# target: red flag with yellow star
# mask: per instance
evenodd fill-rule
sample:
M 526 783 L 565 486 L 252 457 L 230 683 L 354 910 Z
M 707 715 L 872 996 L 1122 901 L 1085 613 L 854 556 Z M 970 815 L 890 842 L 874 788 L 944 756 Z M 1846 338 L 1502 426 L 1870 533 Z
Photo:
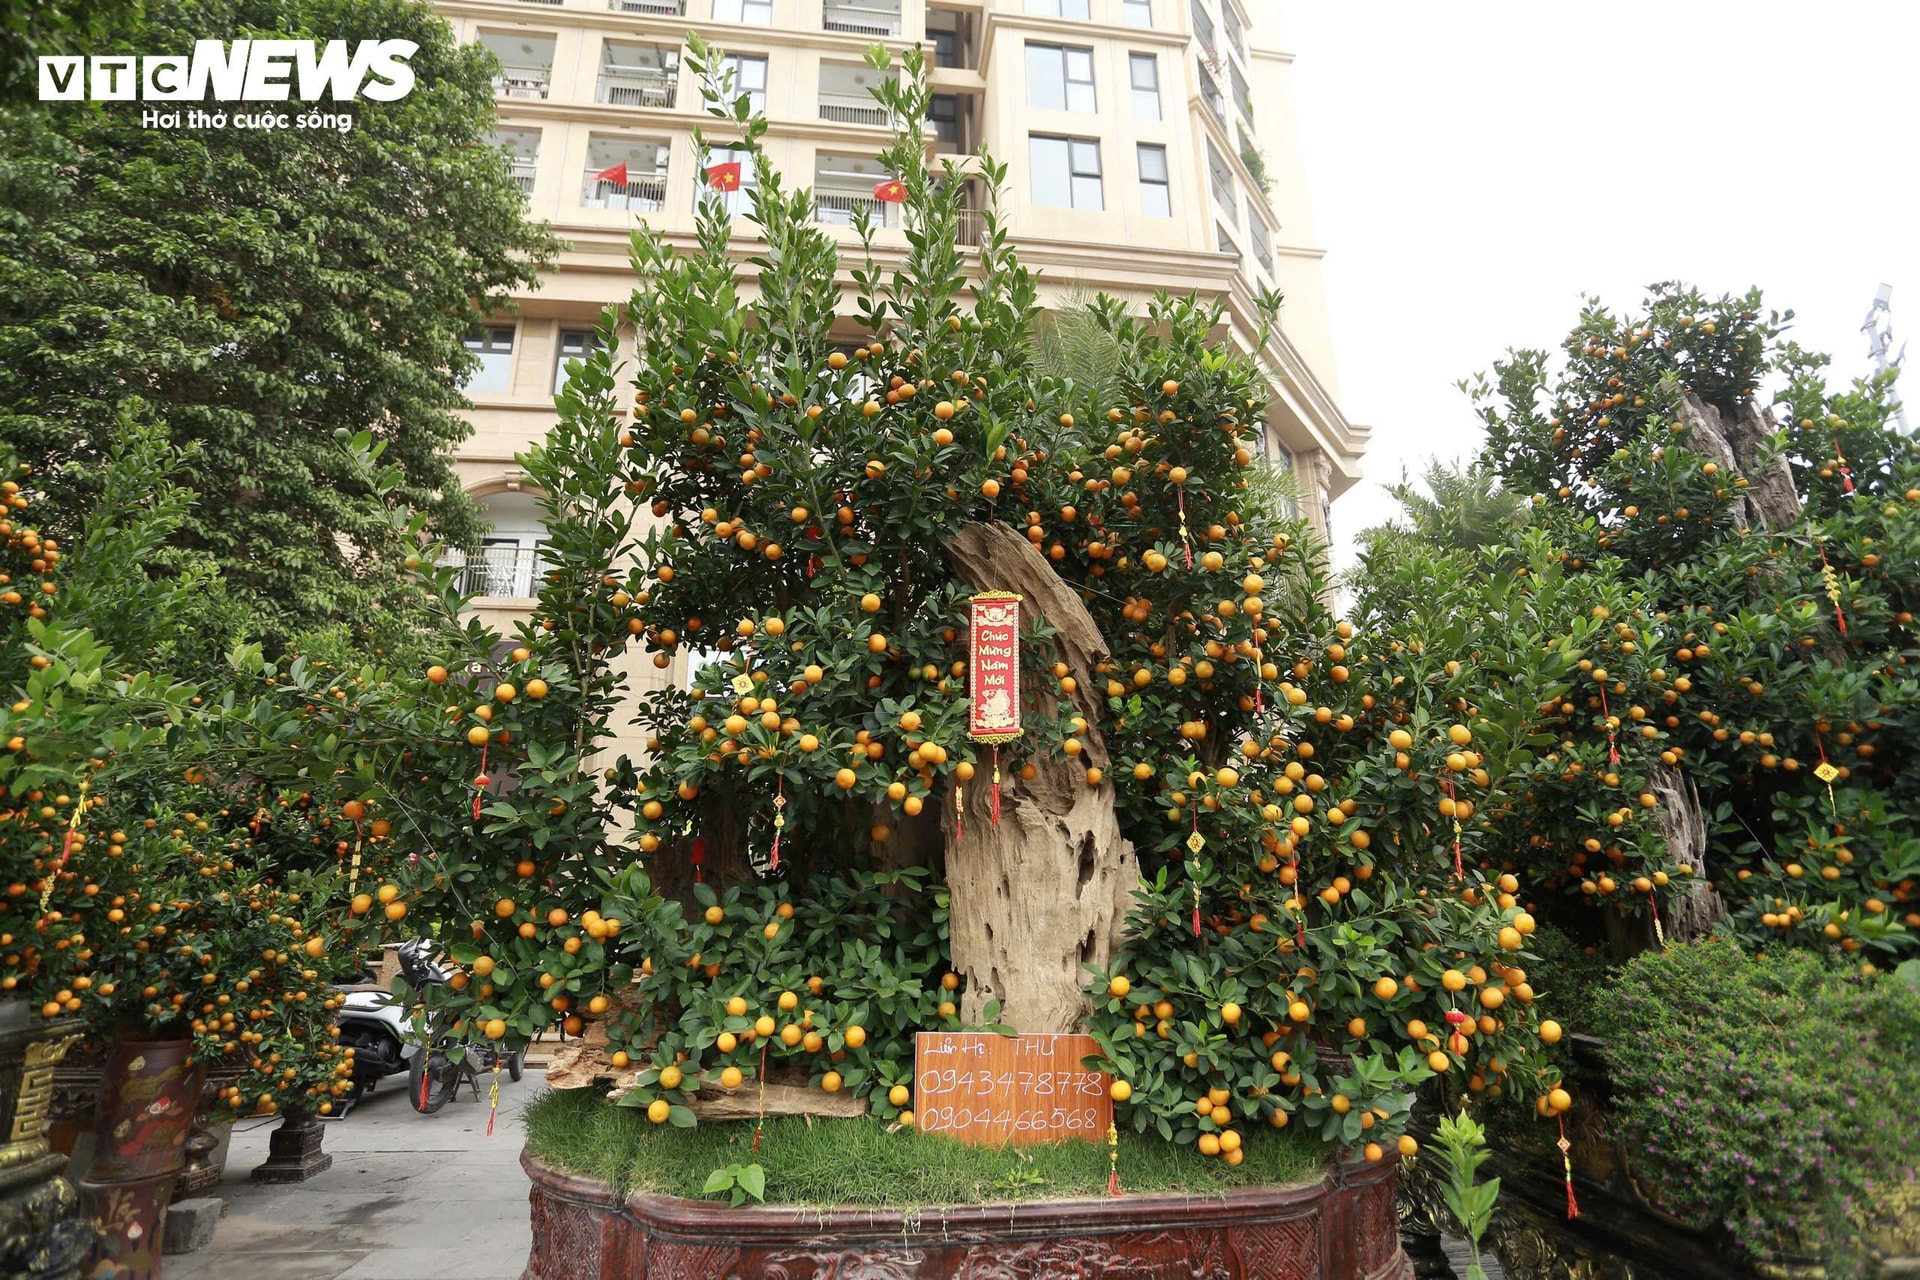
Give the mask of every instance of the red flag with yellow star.
M 907 192 L 903 183 L 897 179 L 889 179 L 876 185 L 873 190 L 874 199 L 884 203 L 904 203 L 907 197 Z
M 730 161 L 708 167 L 705 171 L 708 183 L 714 189 L 725 192 L 740 190 L 744 170 L 740 161 Z

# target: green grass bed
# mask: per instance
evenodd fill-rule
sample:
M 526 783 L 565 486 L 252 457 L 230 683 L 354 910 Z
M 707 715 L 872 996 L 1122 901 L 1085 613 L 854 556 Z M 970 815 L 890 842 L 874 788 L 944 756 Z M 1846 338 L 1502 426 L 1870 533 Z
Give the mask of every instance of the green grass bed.
M 640 1110 L 616 1106 L 591 1089 L 545 1093 L 524 1110 L 528 1149 L 535 1157 L 560 1170 L 607 1183 L 618 1191 L 703 1199 L 703 1188 L 710 1173 L 724 1166 L 759 1164 L 766 1172 L 766 1203 L 824 1207 L 883 1207 L 900 1209 L 1105 1196 L 1108 1178 L 1108 1147 L 1079 1141 L 1021 1148 L 990 1149 L 966 1146 L 945 1137 L 906 1130 L 890 1134 L 880 1120 L 777 1117 L 766 1122 L 759 1152 L 753 1152 L 751 1122 L 704 1123 L 691 1129 L 652 1124 Z M 1326 1164 L 1325 1149 L 1309 1135 L 1268 1128 L 1247 1133 L 1244 1162 L 1236 1168 L 1152 1136 L 1121 1134 L 1120 1171 L 1124 1191 L 1214 1196 L 1237 1187 L 1298 1184 L 1317 1180 Z

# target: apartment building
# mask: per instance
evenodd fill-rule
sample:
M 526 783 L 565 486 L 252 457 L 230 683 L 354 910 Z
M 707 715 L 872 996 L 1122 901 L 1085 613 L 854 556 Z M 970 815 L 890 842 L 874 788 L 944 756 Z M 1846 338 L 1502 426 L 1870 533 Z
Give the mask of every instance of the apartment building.
M 769 156 L 791 182 L 813 184 L 818 220 L 853 247 L 855 210 L 872 214 L 880 248 L 904 247 L 897 206 L 874 200 L 888 125 L 867 92 L 875 73 L 863 60 L 870 45 L 926 49 L 934 93 L 929 147 L 964 161 L 984 150 L 1009 166 L 1001 212 L 1022 259 L 1042 272 L 1043 300 L 1054 305 L 1075 289 L 1143 300 L 1160 287 L 1220 297 L 1226 306 L 1225 338 L 1249 347 L 1256 335 L 1258 292 L 1277 286 L 1287 297 L 1280 328 L 1259 354 L 1273 381 L 1272 407 L 1262 441 L 1270 463 L 1295 472 L 1305 516 L 1325 533 L 1329 502 L 1358 479 L 1367 433 L 1341 414 L 1290 89 L 1291 55 L 1284 50 L 1271 0 L 1215 0 L 438 0 L 459 39 L 483 44 L 500 59 L 498 143 L 509 151 L 531 216 L 548 220 L 570 244 L 557 273 L 469 340 L 482 365 L 467 387 L 475 430 L 459 453 L 460 480 L 489 509 L 494 531 L 469 562 L 477 610 L 506 624 L 530 607 L 542 533 L 536 499 L 523 488 L 512 459 L 549 426 L 567 358 L 585 353 L 599 309 L 632 291 L 626 241 L 636 219 L 690 241 L 702 176 L 691 130 L 705 118 L 698 86 L 680 56 L 685 32 L 696 29 L 727 54 L 737 84 L 769 117 Z M 640 685 L 665 678 L 648 666 L 633 673 Z M 596 177 L 624 164 L 623 184 Z

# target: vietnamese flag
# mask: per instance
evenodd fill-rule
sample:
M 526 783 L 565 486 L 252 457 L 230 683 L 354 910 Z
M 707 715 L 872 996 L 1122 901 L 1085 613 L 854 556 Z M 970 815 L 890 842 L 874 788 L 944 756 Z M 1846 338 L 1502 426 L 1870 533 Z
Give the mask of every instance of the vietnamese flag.
M 606 182 L 625 187 L 628 183 L 628 165 L 623 162 L 597 172 L 593 176 L 593 180 L 597 182 Z
M 737 160 L 709 166 L 705 171 L 709 186 L 724 193 L 739 190 L 742 182 L 742 163 Z
M 876 185 L 873 190 L 874 199 L 884 203 L 904 203 L 907 197 L 907 192 L 903 183 L 897 179 L 889 179 Z

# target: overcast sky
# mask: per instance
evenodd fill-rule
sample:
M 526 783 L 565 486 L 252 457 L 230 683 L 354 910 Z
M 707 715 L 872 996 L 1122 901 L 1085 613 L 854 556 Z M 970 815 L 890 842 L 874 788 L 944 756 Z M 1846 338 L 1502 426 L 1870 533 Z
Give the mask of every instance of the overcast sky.
M 1795 338 L 1834 357 L 1834 370 L 1851 376 L 1869 369 L 1861 325 L 1879 283 L 1891 283 L 1896 338 L 1920 339 L 1920 0 L 1718 0 L 1618 0 L 1600 7 L 1536 0 L 1437 4 L 1338 0 L 1254 0 L 1279 9 L 1294 65 L 1309 190 L 1326 273 L 1343 406 L 1350 419 L 1374 428 L 1363 481 L 1333 505 L 1336 563 L 1347 564 L 1354 533 L 1394 512 L 1378 485 L 1430 455 L 1466 456 L 1479 447 L 1477 424 L 1455 382 L 1486 367 L 1509 346 L 1553 347 L 1574 324 L 1583 293 L 1631 306 L 1653 280 L 1683 279 L 1715 294 L 1759 285 L 1772 307 L 1795 310 Z

